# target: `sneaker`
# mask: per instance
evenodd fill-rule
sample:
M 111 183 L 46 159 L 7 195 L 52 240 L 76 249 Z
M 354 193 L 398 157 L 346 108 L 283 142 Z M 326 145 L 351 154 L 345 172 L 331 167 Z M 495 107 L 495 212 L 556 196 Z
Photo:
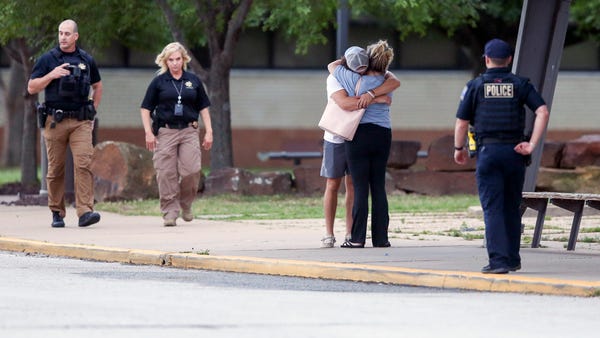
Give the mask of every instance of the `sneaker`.
M 100 214 L 95 212 L 87 212 L 82 215 L 79 218 L 78 226 L 81 227 L 86 227 L 93 224 L 98 223 L 100 220 Z
M 187 222 L 193 221 L 194 217 L 193 213 L 191 209 L 187 209 L 189 210 L 183 210 L 182 215 L 182 219 Z
M 323 238 L 322 238 L 321 242 L 322 240 L 321 248 L 330 248 L 334 247 L 334 244 L 336 241 L 334 236 L 327 236 Z
M 489 265 L 487 265 L 483 267 L 481 271 L 484 274 L 506 274 L 508 273 L 510 269 L 506 267 L 501 267 L 493 268 Z
M 522 267 L 520 263 L 514 266 L 510 266 L 509 269 L 511 272 L 515 272 L 521 269 Z
M 164 226 L 167 227 L 171 227 L 176 226 L 176 218 L 167 218 L 165 219 L 164 220 Z
M 65 224 L 63 218 L 60 216 L 60 212 L 56 211 L 52 211 L 53 219 L 51 226 L 54 228 L 61 228 L 65 226 Z

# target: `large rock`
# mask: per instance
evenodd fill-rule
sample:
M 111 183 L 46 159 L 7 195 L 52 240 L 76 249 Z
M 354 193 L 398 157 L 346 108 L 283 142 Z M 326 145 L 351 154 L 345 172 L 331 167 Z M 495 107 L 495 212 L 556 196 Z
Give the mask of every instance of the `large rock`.
M 251 172 L 244 169 L 236 168 L 222 168 L 222 169 L 211 171 L 206 180 L 204 186 L 204 193 L 209 194 L 221 194 L 225 193 L 246 194 L 249 188 L 253 176 Z
M 596 166 L 600 165 L 600 135 L 584 135 L 579 138 L 566 143 L 562 153 L 562 159 L 560 163 L 560 168 L 573 168 L 587 166 Z
M 391 168 L 400 169 L 405 169 L 410 167 L 416 163 L 418 156 L 418 152 L 421 147 L 421 142 L 416 141 L 393 140 L 391 144 L 389 159 L 388 158 L 387 166 Z
M 295 167 L 293 171 L 294 176 L 294 180 L 296 192 L 300 194 L 307 195 L 323 194 L 325 187 L 325 178 L 320 176 L 320 166 L 302 165 Z
M 562 154 L 565 144 L 564 142 L 558 142 L 548 141 L 544 143 L 544 148 L 542 152 L 542 157 L 540 163 L 540 167 L 555 168 L 559 168 L 562 157 Z
M 388 171 L 394 180 L 396 188 L 404 191 L 437 196 L 444 195 L 467 194 L 477 194 L 475 174 L 473 171 L 451 172 L 413 171 L 407 170 L 397 170 L 389 169 Z
M 541 191 L 548 191 L 574 193 L 600 193 L 600 167 L 594 166 L 590 166 L 586 167 L 580 167 L 572 170 L 562 169 L 557 169 L 541 168 L 537 175 L 536 190 Z
M 267 195 L 288 194 L 292 192 L 292 177 L 290 173 L 282 172 L 264 172 L 255 174 L 249 183 L 247 194 L 250 195 Z
M 267 172 L 254 174 L 247 170 L 239 168 L 224 168 L 211 172 L 205 180 L 204 188 L 204 193 L 211 195 L 217 194 L 230 193 L 245 195 L 263 195 L 286 194 L 292 192 L 292 178 L 290 173 L 280 172 Z
M 475 170 L 476 162 L 475 158 L 469 158 L 465 165 L 456 164 L 454 160 L 454 135 L 445 135 L 431 142 L 428 152 L 427 159 L 425 165 L 429 171 L 470 171 Z
M 121 142 L 106 141 L 101 143 L 96 146 L 92 157 L 91 170 L 94 176 L 94 196 L 97 201 L 134 200 L 139 199 L 158 198 L 158 188 L 156 182 L 156 177 L 152 159 L 152 153 L 144 148 L 129 143 Z

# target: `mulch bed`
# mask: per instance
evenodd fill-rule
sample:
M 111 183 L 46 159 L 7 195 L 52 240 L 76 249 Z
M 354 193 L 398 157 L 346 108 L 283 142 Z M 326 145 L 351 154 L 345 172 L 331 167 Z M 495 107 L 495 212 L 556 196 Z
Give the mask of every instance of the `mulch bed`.
M 14 182 L 0 185 L 0 195 L 16 195 L 20 198 L 16 201 L 8 202 L 0 202 L 0 204 L 7 205 L 18 205 L 22 206 L 35 205 L 40 205 L 44 206 L 47 205 L 47 196 L 40 196 L 39 193 L 40 186 L 23 187 L 20 182 Z

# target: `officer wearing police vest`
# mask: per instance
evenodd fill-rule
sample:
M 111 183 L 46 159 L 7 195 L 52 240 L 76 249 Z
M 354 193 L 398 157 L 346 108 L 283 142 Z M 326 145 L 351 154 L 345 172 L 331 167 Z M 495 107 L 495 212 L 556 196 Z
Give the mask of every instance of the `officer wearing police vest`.
M 93 122 L 97 107 L 100 102 L 102 94 L 102 85 L 100 75 L 94 59 L 75 44 L 79 36 L 76 22 L 72 20 L 65 20 L 58 27 L 59 46 L 42 55 L 35 64 L 28 84 L 28 93 L 36 94 L 44 90 L 45 103 L 38 107 L 38 116 L 47 150 L 48 168 L 47 173 L 48 205 L 52 213 L 52 227 L 60 228 L 65 226 L 64 220 L 65 214 L 65 158 L 68 145 L 73 155 L 76 211 L 79 218 L 78 226 L 83 227 L 99 222 L 101 216 L 93 210 L 94 199 L 93 184 L 93 175 L 90 170 L 91 159 L 93 151 L 92 138 Z M 90 101 L 90 87 L 93 91 Z
M 454 157 L 456 163 L 465 164 L 468 157 L 465 141 L 469 124 L 474 127 L 477 150 L 476 176 L 479 196 L 484 215 L 486 242 L 489 264 L 482 268 L 482 273 L 502 274 L 521 269 L 520 248 L 521 222 L 520 206 L 526 168 L 528 157 L 539 143 L 548 121 L 549 113 L 545 102 L 527 78 L 517 76 L 511 73 L 508 67 L 512 60 L 512 49 L 506 42 L 499 39 L 494 39 L 486 43 L 484 57 L 487 70 L 480 76 L 468 82 L 461 95 L 461 99 L 456 116 L 454 143 L 455 148 Z M 535 113 L 535 121 L 530 138 L 524 135 L 525 121 L 526 116 L 524 104 Z

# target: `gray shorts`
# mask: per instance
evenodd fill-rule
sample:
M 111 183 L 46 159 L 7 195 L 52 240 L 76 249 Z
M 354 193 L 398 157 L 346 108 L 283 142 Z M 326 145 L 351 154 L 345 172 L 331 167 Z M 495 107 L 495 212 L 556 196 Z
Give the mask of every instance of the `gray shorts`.
M 340 144 L 328 142 L 329 141 L 324 140 L 323 147 L 323 153 L 322 164 L 320 174 L 322 177 L 331 178 L 341 178 L 349 174 L 348 165 L 346 158 L 345 149 L 345 144 L 343 143 Z

